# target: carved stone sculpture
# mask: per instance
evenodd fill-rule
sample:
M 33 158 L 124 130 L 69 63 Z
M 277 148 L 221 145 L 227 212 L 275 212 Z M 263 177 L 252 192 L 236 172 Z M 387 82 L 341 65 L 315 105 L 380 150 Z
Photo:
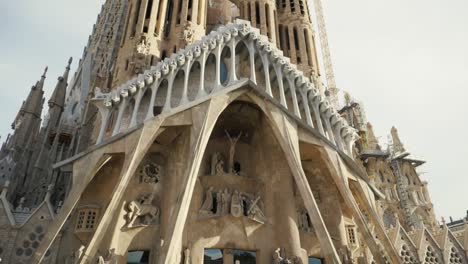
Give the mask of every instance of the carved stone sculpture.
M 159 218 L 159 208 L 151 204 L 155 198 L 153 194 L 142 196 L 139 200 L 129 202 L 127 206 L 127 213 L 125 217 L 127 222 L 126 227 L 129 228 L 142 227 L 150 225 L 155 219 Z
M 225 132 L 230 142 L 229 156 L 228 165 L 228 173 L 234 173 L 234 159 L 235 151 L 237 143 L 242 136 L 242 132 L 241 131 L 237 137 L 231 137 L 231 136 L 227 130 L 225 130 Z
M 161 166 L 153 162 L 147 162 L 142 168 L 140 172 L 140 182 L 143 183 L 148 183 L 155 184 L 159 182 L 160 181 L 161 173 Z
M 114 249 L 109 249 L 107 254 L 104 256 L 98 256 L 97 260 L 98 264 L 117 264 L 117 258 L 115 253 L 115 249 L 113 248 Z
M 312 228 L 307 211 L 304 209 L 298 211 L 298 219 L 299 229 L 306 232 L 311 232 L 313 228 Z
M 222 209 L 221 212 L 223 215 L 228 214 L 229 214 L 231 199 L 231 195 L 227 188 L 221 194 Z
M 190 264 L 190 257 L 191 259 L 190 253 L 190 249 L 188 246 L 184 251 L 184 264 Z
M 213 154 L 211 162 L 211 175 L 221 175 L 225 173 L 224 168 L 224 160 L 221 154 L 222 153 L 217 152 Z
M 264 223 L 266 222 L 266 218 L 261 208 L 261 199 L 260 195 L 257 195 L 255 199 L 251 202 L 249 208 L 247 212 L 247 216 L 253 220 L 263 224 Z
M 243 212 L 243 208 L 240 194 L 239 193 L 237 190 L 235 190 L 232 196 L 231 201 L 231 213 L 234 217 L 238 217 L 242 216 Z
M 210 187 L 206 192 L 204 202 L 199 212 L 203 215 L 212 215 L 213 213 L 213 187 Z
M 84 244 L 83 246 L 82 244 L 75 252 L 73 256 L 74 263 L 77 264 L 78 264 L 80 260 L 82 255 L 83 255 L 85 248 Z

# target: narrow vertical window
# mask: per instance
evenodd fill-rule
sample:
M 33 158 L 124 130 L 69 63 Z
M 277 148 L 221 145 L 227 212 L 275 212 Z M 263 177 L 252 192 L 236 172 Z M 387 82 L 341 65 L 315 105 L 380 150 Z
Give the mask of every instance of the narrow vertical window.
M 134 37 L 136 32 L 139 19 L 139 17 L 141 6 L 141 0 L 138 0 L 137 3 L 134 15 L 133 26 L 131 34 L 131 37 Z
M 270 9 L 268 4 L 265 4 L 265 15 L 266 21 L 267 35 L 270 40 L 271 40 L 270 23 Z
M 284 49 L 284 43 L 283 45 L 284 38 L 283 29 L 283 25 L 280 24 L 278 27 L 279 29 L 279 37 L 278 35 L 279 41 L 279 47 L 280 49 Z
M 288 57 L 289 56 L 291 48 L 290 41 L 289 33 L 289 29 L 286 25 L 285 30 L 285 31 L 286 49 Z
M 187 21 L 192 21 L 192 12 L 193 0 L 189 0 L 188 3 L 187 19 Z
M 177 15 L 177 24 L 180 24 L 181 22 L 181 16 L 182 10 L 183 0 L 179 0 L 178 6 L 177 10 L 178 8 Z
M 153 4 L 153 0 L 148 0 L 148 2 L 146 12 L 145 19 L 149 19 L 151 16 Z
M 260 11 L 259 3 L 257 1 L 255 4 L 255 8 L 256 22 L 257 28 L 261 28 L 261 24 Z
M 251 4 L 249 3 L 247 3 L 247 11 L 248 9 L 247 14 L 248 21 L 252 22 L 251 9 Z
M 295 2 L 294 1 L 296 0 L 290 0 L 290 8 L 291 12 L 295 12 Z
M 304 5 L 304 1 L 303 0 L 299 0 L 299 6 L 301 14 L 302 15 L 306 14 L 305 13 Z
M 296 53 L 297 64 L 301 63 L 301 57 L 300 50 L 299 39 L 298 35 L 297 28 L 294 27 L 293 32 L 294 42 Z
M 168 4 L 166 12 L 166 20 L 164 32 L 164 35 L 166 38 L 169 37 L 171 26 L 173 10 L 173 1 L 168 1 Z
M 307 64 L 312 66 L 313 62 L 313 59 L 311 55 L 311 50 L 310 39 L 308 31 L 305 27 L 304 30 L 304 36 L 306 47 L 305 47 L 307 55 L 307 59 L 308 61 L 306 62 Z

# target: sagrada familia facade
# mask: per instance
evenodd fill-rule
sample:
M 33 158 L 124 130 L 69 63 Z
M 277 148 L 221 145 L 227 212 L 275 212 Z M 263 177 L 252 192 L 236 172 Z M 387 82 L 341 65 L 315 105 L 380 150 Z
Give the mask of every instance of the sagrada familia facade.
M 31 263 L 148 263 L 180 264 L 223 263 L 227 264 L 276 263 L 404 263 L 447 264 L 468 263 L 468 223 L 460 222 L 455 233 L 444 223 L 437 222 L 427 185 L 418 175 L 417 168 L 425 162 L 412 157 L 401 141 L 395 127 L 391 131 L 391 142 L 385 147 L 380 145 L 359 103 L 347 95 L 341 103 L 323 82 L 318 56 L 320 49 L 307 0 L 106 0 L 74 74 L 70 74 L 71 58 L 45 106 L 44 91 L 47 70 L 31 89 L 12 125 L 13 131 L 0 150 L 0 263 L 22 264 Z

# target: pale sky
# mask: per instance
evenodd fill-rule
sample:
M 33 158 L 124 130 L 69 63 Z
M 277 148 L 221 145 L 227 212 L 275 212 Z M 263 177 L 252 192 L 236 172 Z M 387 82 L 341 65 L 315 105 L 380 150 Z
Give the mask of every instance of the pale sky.
M 468 209 L 468 172 L 464 167 L 468 152 L 468 143 L 464 137 L 468 134 L 468 109 L 465 105 L 468 95 L 468 0 L 394 0 L 390 1 L 376 0 L 323 0 L 333 61 L 338 87 L 348 91 L 365 105 L 367 119 L 373 123 L 376 134 L 385 142 L 391 126 L 395 125 L 399 130 L 401 139 L 409 152 L 428 162 L 420 168 L 423 180 L 428 180 L 430 192 L 438 218 L 452 216 L 456 219 L 463 217 Z M 103 0 L 23 0 L 19 1 L 0 1 L 0 81 L 2 94 L 0 98 L 0 133 L 2 142 L 10 130 L 10 125 L 31 87 L 40 77 L 45 66 L 50 65 L 45 91 L 47 99 L 55 85 L 57 78 L 63 71 L 69 56 L 74 56 L 73 71 L 87 41 Z

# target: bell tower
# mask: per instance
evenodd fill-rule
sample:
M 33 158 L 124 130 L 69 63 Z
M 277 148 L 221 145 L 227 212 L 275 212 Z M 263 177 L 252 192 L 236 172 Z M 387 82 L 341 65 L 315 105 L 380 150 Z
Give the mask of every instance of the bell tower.
M 207 0 L 130 0 L 125 11 L 125 21 L 123 25 L 122 36 L 113 75 L 112 88 L 123 83 L 168 56 L 205 35 Z

